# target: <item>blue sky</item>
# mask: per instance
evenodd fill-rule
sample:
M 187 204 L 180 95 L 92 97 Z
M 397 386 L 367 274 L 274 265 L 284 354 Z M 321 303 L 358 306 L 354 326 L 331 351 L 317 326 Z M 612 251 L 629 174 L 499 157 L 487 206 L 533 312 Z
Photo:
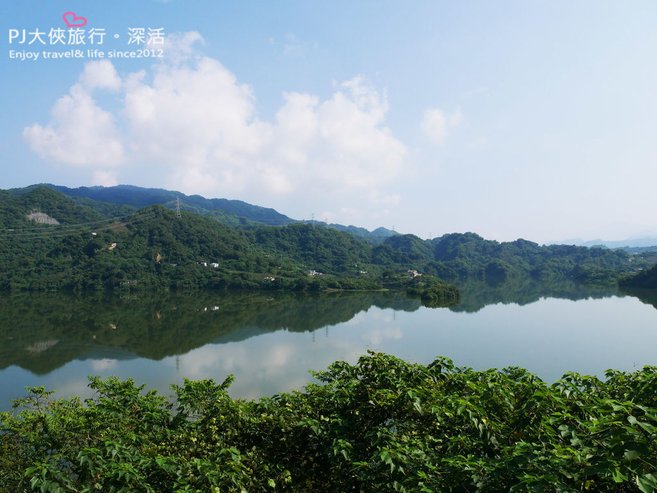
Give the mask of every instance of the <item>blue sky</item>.
M 0 4 L 0 67 L 4 118 L 0 121 L 1 189 L 48 182 L 73 186 L 126 183 L 243 200 L 276 209 L 292 217 L 319 219 L 368 227 L 384 226 L 426 237 L 457 231 L 474 231 L 488 238 L 510 240 L 521 237 L 541 242 L 579 238 L 619 239 L 657 233 L 652 207 L 657 170 L 657 4 L 647 1 L 624 4 L 609 1 L 551 2 L 332 1 L 224 2 L 207 0 L 46 2 L 30 0 Z M 61 16 L 69 10 L 88 20 L 82 29 L 105 28 L 104 59 L 83 58 L 29 61 L 10 58 L 10 51 L 65 51 L 78 46 L 31 46 L 9 41 L 10 33 L 66 27 Z M 137 46 L 127 44 L 127 30 L 134 27 L 162 28 L 167 35 L 161 58 L 108 59 L 110 51 L 135 51 Z

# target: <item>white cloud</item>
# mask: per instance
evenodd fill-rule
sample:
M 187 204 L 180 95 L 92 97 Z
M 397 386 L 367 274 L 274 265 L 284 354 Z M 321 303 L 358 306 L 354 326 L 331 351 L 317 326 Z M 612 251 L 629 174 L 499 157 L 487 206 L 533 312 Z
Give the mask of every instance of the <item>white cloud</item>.
M 361 77 L 357 78 L 342 84 L 349 92 L 338 92 L 333 95 L 332 99 L 322 104 L 319 112 L 320 122 L 320 133 L 325 141 L 331 148 L 330 158 L 337 168 L 330 176 L 335 177 L 345 176 L 350 185 L 366 187 L 370 184 L 389 180 L 400 172 L 406 150 L 403 144 L 393 137 L 391 131 L 382 125 L 384 116 L 387 111 L 387 101 L 379 95 L 373 87 L 364 85 Z
M 190 32 L 168 34 L 164 39 L 163 53 L 168 63 L 182 63 L 197 56 L 196 46 L 205 44 L 203 37 L 196 31 L 188 31 Z
M 92 61 L 86 64 L 82 73 L 79 78 L 80 84 L 88 90 L 92 90 L 96 88 L 100 88 L 115 91 L 121 88 L 121 80 L 117 73 L 115 68 L 111 62 L 106 59 L 101 61 Z
M 368 202 L 372 207 L 383 202 L 392 207 L 399 202 L 399 196 L 377 188 L 386 186 L 401 174 L 407 158 L 407 148 L 384 123 L 388 107 L 386 96 L 360 76 L 339 84 L 331 95 L 324 99 L 312 94 L 296 92 L 285 93 L 283 103 L 271 121 L 265 121 L 258 116 L 254 91 L 217 60 L 200 54 L 193 47 L 203 39 L 197 33 L 186 33 L 167 40 L 167 58 L 146 70 L 119 76 L 110 61 L 88 63 L 71 91 L 55 103 L 50 124 L 35 124 L 23 130 L 25 139 L 41 157 L 69 165 L 89 168 L 96 184 L 117 183 L 121 166 L 157 165 L 159 172 L 155 185 L 168 186 L 187 192 L 246 198 L 292 197 L 297 201 L 312 200 L 334 193 L 346 202 Z M 122 108 L 113 112 L 100 107 L 94 96 L 96 90 L 115 91 Z
M 130 150 L 133 156 L 179 165 L 204 166 L 211 163 L 220 165 L 224 171 L 241 164 L 240 159 L 256 154 L 262 142 L 263 132 L 255 118 L 254 98 L 250 87 L 238 83 L 233 74 L 217 61 L 205 56 L 190 66 L 163 65 L 156 68 L 151 82 L 144 77 L 132 81 L 125 94 L 125 106 L 124 113 L 131 137 Z
M 457 110 L 450 115 L 448 115 L 443 111 L 437 108 L 430 108 L 424 111 L 420 127 L 425 136 L 432 142 L 436 144 L 442 144 L 446 139 L 450 129 L 455 127 L 461 124 L 463 120 L 463 116 L 461 111 Z
M 80 82 L 71 87 L 70 92 L 56 101 L 51 113 L 52 117 L 51 123 L 45 126 L 34 124 L 24 129 L 23 137 L 41 157 L 77 167 L 114 166 L 121 164 L 124 160 L 124 146 L 115 123 L 114 116 L 97 105 L 88 89 Z M 95 79 L 85 71 L 83 75 L 88 78 L 86 84 L 100 84 L 101 78 Z

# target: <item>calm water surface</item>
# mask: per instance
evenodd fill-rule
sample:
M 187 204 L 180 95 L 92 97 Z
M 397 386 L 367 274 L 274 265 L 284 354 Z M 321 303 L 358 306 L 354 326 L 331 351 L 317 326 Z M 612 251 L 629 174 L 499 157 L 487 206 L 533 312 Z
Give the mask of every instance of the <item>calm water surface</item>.
M 623 294 L 609 288 L 588 288 L 571 285 L 528 285 L 494 288 L 483 285 L 462 285 L 462 304 L 448 308 L 425 308 L 416 300 L 385 293 L 339 293 L 317 296 L 254 294 L 188 294 L 124 297 L 45 295 L 0 297 L 0 409 L 9 408 L 11 399 L 24 395 L 25 386 L 44 385 L 60 395 L 91 395 L 86 388 L 88 375 L 128 377 L 169 394 L 169 384 L 182 382 L 183 378 L 222 380 L 232 373 L 236 378 L 230 394 L 250 398 L 300 388 L 312 378 L 308 370 L 321 370 L 337 359 L 353 362 L 368 349 L 390 353 L 411 361 L 427 363 L 439 355 L 452 358 L 457 365 L 484 369 L 493 367 L 522 366 L 551 382 L 567 371 L 601 375 L 608 368 L 631 370 L 647 364 L 657 365 L 657 295 L 645 293 L 638 297 Z

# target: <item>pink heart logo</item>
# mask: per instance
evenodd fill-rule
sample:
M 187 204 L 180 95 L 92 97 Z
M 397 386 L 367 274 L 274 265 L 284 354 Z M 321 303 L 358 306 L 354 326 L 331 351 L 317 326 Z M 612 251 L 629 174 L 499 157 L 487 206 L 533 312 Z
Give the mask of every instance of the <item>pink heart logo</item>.
M 63 14 L 62 18 L 68 28 L 84 27 L 87 23 L 87 19 L 84 17 L 76 15 L 74 12 L 70 11 Z

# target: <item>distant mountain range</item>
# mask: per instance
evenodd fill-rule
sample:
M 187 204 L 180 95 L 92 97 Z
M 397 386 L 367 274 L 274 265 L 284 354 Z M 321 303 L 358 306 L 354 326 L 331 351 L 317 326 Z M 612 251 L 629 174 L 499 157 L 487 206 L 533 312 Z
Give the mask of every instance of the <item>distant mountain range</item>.
M 601 246 L 613 249 L 621 248 L 624 249 L 642 249 L 651 248 L 657 250 L 657 237 L 637 237 L 628 239 L 611 241 L 607 240 L 597 239 L 593 240 L 571 239 L 559 242 L 555 242 L 552 244 L 567 244 L 580 246 L 593 247 Z
M 208 199 L 198 195 L 189 196 L 179 192 L 155 188 L 145 188 L 129 185 L 121 185 L 109 187 L 100 186 L 72 188 L 57 185 L 47 184 L 47 186 L 73 198 L 85 198 L 108 203 L 126 205 L 138 208 L 154 205 L 161 205 L 174 209 L 178 198 L 181 202 L 181 209 L 208 215 L 232 215 L 239 219 L 270 225 L 284 225 L 295 221 L 273 209 L 253 205 L 242 201 L 217 198 L 213 199 Z
M 371 231 L 364 228 L 350 225 L 330 224 L 318 221 L 298 221 L 280 213 L 273 209 L 254 205 L 238 200 L 232 200 L 221 198 L 208 199 L 199 195 L 187 195 L 180 192 L 154 188 L 145 188 L 129 185 L 121 185 L 109 187 L 100 186 L 72 188 L 49 184 L 44 185 L 74 199 L 88 199 L 116 205 L 127 206 L 138 208 L 154 205 L 161 205 L 174 210 L 179 199 L 181 210 L 191 211 L 199 214 L 213 216 L 222 222 L 231 225 L 242 225 L 257 224 L 273 226 L 279 226 L 302 222 L 306 222 L 349 233 L 376 243 L 380 243 L 388 237 L 396 235 L 394 231 L 381 227 Z
M 160 205 L 175 210 L 179 198 L 181 210 L 193 212 L 203 215 L 211 216 L 225 224 L 233 226 L 252 226 L 257 225 L 280 226 L 298 223 L 306 223 L 330 228 L 339 231 L 346 232 L 375 244 L 380 244 L 386 239 L 401 234 L 381 226 L 371 231 L 361 227 L 316 221 L 304 221 L 291 218 L 273 209 L 255 205 L 243 201 L 220 198 L 206 198 L 199 195 L 187 195 L 180 192 L 157 188 L 147 188 L 130 185 L 122 185 L 107 187 L 100 186 L 71 188 L 59 185 L 45 184 L 45 186 L 72 198 L 82 205 L 87 205 L 99 210 L 99 203 L 108 204 L 123 212 L 152 205 Z M 593 240 L 573 239 L 548 243 L 555 245 L 572 245 L 590 247 L 604 247 L 612 249 L 623 249 L 631 253 L 638 253 L 657 250 L 657 237 L 646 236 L 614 241 L 598 239 Z M 100 212 L 106 213 L 107 209 Z M 23 190 L 29 190 L 32 186 Z

